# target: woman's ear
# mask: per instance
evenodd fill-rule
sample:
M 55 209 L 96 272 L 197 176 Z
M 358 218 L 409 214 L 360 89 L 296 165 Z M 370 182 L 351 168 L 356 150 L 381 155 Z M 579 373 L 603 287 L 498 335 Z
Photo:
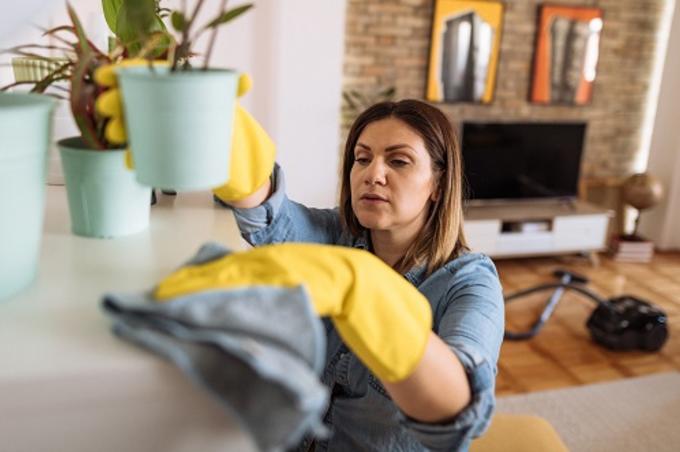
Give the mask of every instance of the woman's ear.
M 433 185 L 432 191 L 430 197 L 431 201 L 434 202 L 438 201 L 438 200 L 440 196 L 440 184 L 438 180 L 434 180 L 432 185 Z
M 432 191 L 431 195 L 430 196 L 431 201 L 434 202 L 438 201 L 439 197 L 439 192 L 438 187 L 435 187 Z

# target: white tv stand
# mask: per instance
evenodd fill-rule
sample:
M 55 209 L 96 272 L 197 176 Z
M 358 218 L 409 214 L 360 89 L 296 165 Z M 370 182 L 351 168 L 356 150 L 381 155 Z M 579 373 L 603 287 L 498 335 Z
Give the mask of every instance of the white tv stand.
M 466 207 L 464 228 L 468 244 L 473 251 L 481 252 L 495 258 L 577 253 L 590 253 L 604 249 L 606 245 L 608 225 L 612 212 L 581 201 L 573 200 L 551 200 L 549 201 L 524 201 L 470 205 Z

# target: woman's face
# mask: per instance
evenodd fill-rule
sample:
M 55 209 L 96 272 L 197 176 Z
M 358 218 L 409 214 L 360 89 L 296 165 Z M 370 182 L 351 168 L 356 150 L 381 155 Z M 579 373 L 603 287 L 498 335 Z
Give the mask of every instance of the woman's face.
M 351 200 L 353 210 L 361 225 L 372 230 L 389 230 L 394 231 L 404 228 L 417 231 L 423 226 L 426 216 L 429 202 L 434 199 L 434 178 L 431 159 L 421 136 L 401 120 L 394 118 L 387 118 L 370 123 L 359 136 L 354 151 L 355 160 L 350 173 Z

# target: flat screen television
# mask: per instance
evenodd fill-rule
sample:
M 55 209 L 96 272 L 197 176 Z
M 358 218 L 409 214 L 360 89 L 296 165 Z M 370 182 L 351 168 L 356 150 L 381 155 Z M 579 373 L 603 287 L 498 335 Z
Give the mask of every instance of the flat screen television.
M 577 195 L 582 153 L 587 124 L 580 122 L 558 123 L 525 122 L 519 123 L 463 122 L 461 139 L 464 173 L 466 181 L 468 201 L 472 204 L 497 201 L 541 199 L 574 199 Z

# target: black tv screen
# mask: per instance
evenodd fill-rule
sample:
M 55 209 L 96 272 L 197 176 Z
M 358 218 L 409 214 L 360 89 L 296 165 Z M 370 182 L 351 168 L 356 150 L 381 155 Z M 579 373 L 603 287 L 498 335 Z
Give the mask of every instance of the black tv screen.
M 586 123 L 495 123 L 463 122 L 461 144 L 468 199 L 472 201 L 497 200 L 511 200 L 551 198 L 572 198 L 577 196 L 581 159 L 586 128 Z

